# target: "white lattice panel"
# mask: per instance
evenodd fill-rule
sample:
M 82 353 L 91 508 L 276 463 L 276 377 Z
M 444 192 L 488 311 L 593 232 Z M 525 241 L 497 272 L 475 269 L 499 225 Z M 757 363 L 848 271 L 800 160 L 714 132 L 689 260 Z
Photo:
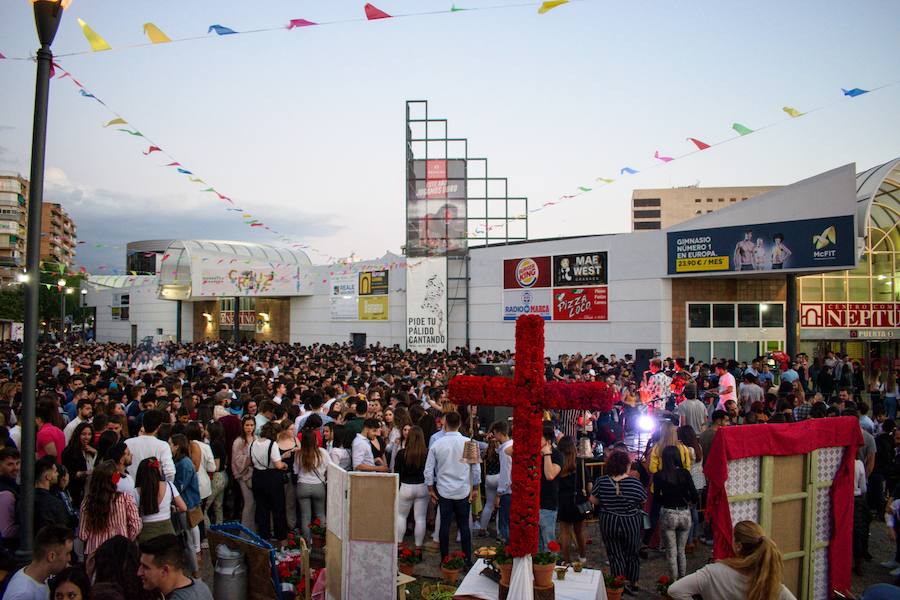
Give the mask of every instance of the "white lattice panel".
M 827 600 L 829 596 L 828 583 L 829 576 L 828 567 L 828 548 L 822 548 L 814 552 L 814 579 L 812 589 L 812 600 Z
M 728 462 L 728 478 L 725 484 L 726 492 L 730 496 L 760 492 L 760 467 L 761 461 L 760 457 L 749 457 Z
M 843 447 L 831 447 L 818 449 L 818 474 L 817 472 L 818 481 L 828 481 L 833 480 L 840 466 L 842 460 L 844 449 Z
M 733 524 L 747 520 L 755 522 L 759 522 L 759 500 L 745 500 L 730 503 L 731 519 Z

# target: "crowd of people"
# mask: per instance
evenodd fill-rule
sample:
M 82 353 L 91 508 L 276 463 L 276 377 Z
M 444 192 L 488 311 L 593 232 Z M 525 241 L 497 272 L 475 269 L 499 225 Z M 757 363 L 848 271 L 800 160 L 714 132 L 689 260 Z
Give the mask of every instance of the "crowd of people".
M 513 440 L 511 419 L 482 422 L 479 407 L 457 405 L 447 396 L 447 382 L 455 375 L 475 372 L 479 364 L 515 364 L 511 351 L 464 350 L 419 354 L 377 345 L 357 351 L 348 346 L 208 342 L 140 348 L 119 344 L 60 344 L 41 347 L 38 362 L 33 560 L 21 569 L 13 561 L 20 542 L 19 474 L 22 448 L 21 346 L 11 341 L 0 344 L 0 545 L 7 571 L 4 598 L 36 600 L 51 598 L 156 598 L 201 600 L 213 597 L 200 577 L 210 524 L 233 519 L 280 547 L 293 531 L 311 541 L 315 528 L 325 524 L 328 464 L 353 470 L 399 474 L 398 543 L 410 535 L 409 546 L 447 556 L 456 542 L 471 565 L 473 536 L 509 541 Z M 547 380 L 607 382 L 615 405 L 609 412 L 567 411 L 545 413 L 541 450 L 539 545 L 542 552 L 559 540 L 561 562 L 587 564 L 588 519 L 595 516 L 612 574 L 625 576 L 629 594 L 639 588 L 641 563 L 654 551 L 665 553 L 672 579 L 671 598 L 792 598 L 780 582 L 781 554 L 756 523 L 739 523 L 734 532 L 737 557 L 688 574 L 685 555 L 711 540 L 701 518 L 705 484 L 702 467 L 718 428 L 741 424 L 783 423 L 839 415 L 858 416 L 865 441 L 857 465 L 854 558 L 857 571 L 868 556 L 868 532 L 872 519 L 885 519 L 894 540 L 900 523 L 900 498 L 893 490 L 900 483 L 899 434 L 896 439 L 897 383 L 894 371 L 864 373 L 859 363 L 831 353 L 811 361 L 804 354 L 780 364 L 762 357 L 747 364 L 658 358 L 637 374 L 631 356 L 574 355 L 545 360 Z M 585 458 L 605 457 L 605 474 L 596 478 L 585 467 Z M 460 460 L 474 440 L 482 462 Z

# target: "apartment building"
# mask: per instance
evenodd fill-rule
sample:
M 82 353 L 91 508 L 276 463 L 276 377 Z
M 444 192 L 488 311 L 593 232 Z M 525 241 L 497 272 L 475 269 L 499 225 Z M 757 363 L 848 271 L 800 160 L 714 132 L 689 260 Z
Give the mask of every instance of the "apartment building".
M 632 192 L 632 231 L 640 231 L 665 229 L 685 221 L 735 203 L 744 201 L 764 193 L 778 189 L 778 186 L 718 187 L 703 187 L 692 186 L 688 187 L 661 189 L 637 189 Z

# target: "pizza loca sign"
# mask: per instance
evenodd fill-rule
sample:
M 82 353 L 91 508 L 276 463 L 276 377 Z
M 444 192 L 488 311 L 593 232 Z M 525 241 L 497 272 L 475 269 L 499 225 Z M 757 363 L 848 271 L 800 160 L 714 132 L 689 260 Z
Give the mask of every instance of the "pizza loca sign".
M 522 314 L 536 314 L 547 320 L 571 321 L 578 320 L 608 320 L 607 252 L 589 252 L 553 256 L 529 257 L 503 260 L 503 320 L 514 321 Z

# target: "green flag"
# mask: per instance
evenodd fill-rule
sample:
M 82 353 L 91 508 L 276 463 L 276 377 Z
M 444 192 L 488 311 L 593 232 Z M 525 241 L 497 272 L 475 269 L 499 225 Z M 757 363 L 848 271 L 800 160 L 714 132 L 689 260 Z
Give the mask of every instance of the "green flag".
M 588 187 L 583 186 L 579 186 L 578 189 L 582 192 L 589 192 L 593 189 Z
M 753 133 L 753 130 L 748 128 L 740 123 L 733 123 L 732 127 L 739 135 L 743 136 L 748 134 Z

